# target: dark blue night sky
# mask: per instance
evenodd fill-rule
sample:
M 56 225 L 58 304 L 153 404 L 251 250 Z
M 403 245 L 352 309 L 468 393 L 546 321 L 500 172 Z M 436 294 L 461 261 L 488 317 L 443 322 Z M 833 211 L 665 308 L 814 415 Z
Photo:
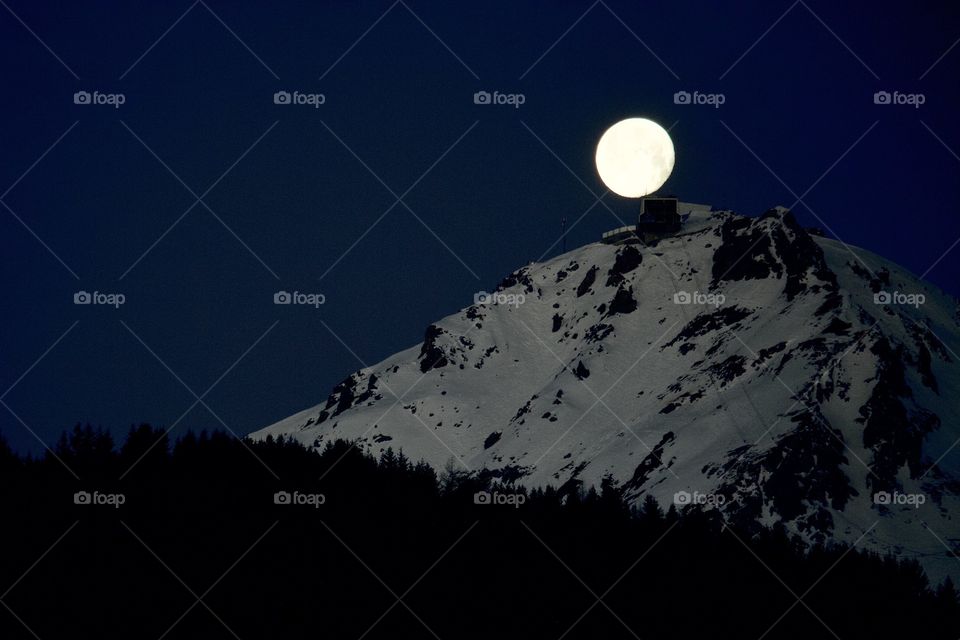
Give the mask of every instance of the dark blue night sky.
M 670 128 L 677 150 L 677 167 L 663 191 L 754 216 L 775 205 L 792 206 L 803 224 L 827 227 L 842 240 L 892 259 L 956 295 L 960 268 L 958 77 L 960 6 L 947 3 L 715 2 L 341 2 L 254 3 L 250 2 L 57 3 L 4 0 L 0 9 L 0 137 L 0 242 L 4 306 L 0 430 L 18 450 L 42 450 L 30 430 L 49 443 L 77 421 L 109 427 L 119 434 L 142 420 L 175 430 L 226 427 L 241 435 L 323 400 L 331 387 L 350 372 L 418 342 L 429 323 L 462 308 L 516 267 L 559 251 L 560 220 L 579 221 L 569 232 L 567 247 L 583 245 L 635 215 L 635 203 L 604 192 L 593 166 L 593 147 L 605 127 L 624 117 L 644 115 Z M 273 293 L 278 290 L 324 293 L 322 308 L 273 305 Z M 123 307 L 74 305 L 77 290 L 124 294 Z M 273 104 L 276 91 L 324 94 L 322 106 Z M 524 95 L 524 105 L 474 105 L 473 94 L 482 91 Z M 722 107 L 673 103 L 677 91 L 724 95 Z M 73 104 L 77 91 L 124 95 L 122 106 Z M 877 91 L 924 97 L 923 105 L 873 103 Z

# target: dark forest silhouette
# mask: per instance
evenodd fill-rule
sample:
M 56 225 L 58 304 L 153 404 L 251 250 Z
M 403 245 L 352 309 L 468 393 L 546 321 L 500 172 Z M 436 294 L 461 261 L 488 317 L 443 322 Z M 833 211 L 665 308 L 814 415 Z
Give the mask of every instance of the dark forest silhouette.
M 188 434 L 172 443 L 161 431 L 145 426 L 132 429 L 119 448 L 107 432 L 78 427 L 61 438 L 51 454 L 38 458 L 18 457 L 0 438 L 0 491 L 4 513 L 0 535 L 0 601 L 0 639 L 33 638 L 24 623 L 43 640 L 92 638 L 222 638 L 261 639 L 330 638 L 544 638 L 738 638 L 776 638 L 886 638 L 897 637 L 956 638 L 960 633 L 960 608 L 952 583 L 931 588 L 918 565 L 835 546 L 806 550 L 781 528 L 752 534 L 728 530 L 710 513 L 664 511 L 650 498 L 637 509 L 626 506 L 612 481 L 586 491 L 575 485 L 528 492 L 450 468 L 441 473 L 391 450 L 376 460 L 341 440 L 316 453 L 290 441 L 243 442 L 219 432 Z M 276 492 L 324 495 L 324 505 L 275 504 Z M 124 495 L 123 505 L 73 503 L 76 492 Z M 524 505 L 474 504 L 479 491 L 508 496 L 524 494 Z M 69 529 L 63 539 L 30 568 Z

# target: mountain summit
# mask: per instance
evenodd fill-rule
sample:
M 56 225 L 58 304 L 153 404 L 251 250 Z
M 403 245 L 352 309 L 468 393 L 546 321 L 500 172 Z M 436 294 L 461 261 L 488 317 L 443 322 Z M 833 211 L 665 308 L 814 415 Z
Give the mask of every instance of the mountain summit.
M 595 243 L 515 271 L 474 304 L 427 327 L 422 343 L 345 378 L 324 402 L 253 434 L 254 438 L 285 435 L 315 448 L 345 438 L 374 453 L 392 447 L 440 468 L 450 463 L 528 486 L 598 485 L 609 476 L 631 501 L 651 495 L 663 504 L 701 505 L 746 528 L 780 524 L 810 543 L 835 540 L 920 561 L 934 581 L 956 571 L 960 536 L 957 525 L 960 455 L 949 453 L 960 437 L 960 320 L 956 300 L 881 257 L 802 229 L 788 210 L 777 207 L 754 219 L 725 211 L 694 210 L 681 232 L 651 245 Z

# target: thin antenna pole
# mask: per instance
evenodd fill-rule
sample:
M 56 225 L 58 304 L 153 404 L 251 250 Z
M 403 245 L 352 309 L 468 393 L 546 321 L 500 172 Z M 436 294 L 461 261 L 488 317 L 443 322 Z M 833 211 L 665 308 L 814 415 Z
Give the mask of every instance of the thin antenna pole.
M 566 217 L 562 217 L 561 222 L 561 226 L 562 248 L 562 253 L 566 253 L 566 238 L 565 233 L 566 221 Z

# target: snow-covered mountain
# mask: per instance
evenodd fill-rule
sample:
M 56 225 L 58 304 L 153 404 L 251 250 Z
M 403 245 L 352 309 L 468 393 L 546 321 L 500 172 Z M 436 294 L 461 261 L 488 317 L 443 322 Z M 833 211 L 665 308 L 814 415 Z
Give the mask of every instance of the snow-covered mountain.
M 442 468 L 448 463 L 492 471 L 504 480 L 528 485 L 597 484 L 609 474 L 634 501 L 652 493 L 664 506 L 679 499 L 721 509 L 727 519 L 747 526 L 783 524 L 809 541 L 835 539 L 920 560 L 934 581 L 960 568 L 947 549 L 960 550 L 960 447 L 953 448 L 960 437 L 960 318 L 956 300 L 881 257 L 805 231 L 787 210 L 778 207 L 757 218 L 695 209 L 681 233 L 652 245 L 595 243 L 509 274 L 489 297 L 427 327 L 424 342 L 345 378 L 324 402 L 255 433 L 253 438 L 284 434 L 316 448 L 336 438 L 355 440 L 374 454 L 389 446 Z

